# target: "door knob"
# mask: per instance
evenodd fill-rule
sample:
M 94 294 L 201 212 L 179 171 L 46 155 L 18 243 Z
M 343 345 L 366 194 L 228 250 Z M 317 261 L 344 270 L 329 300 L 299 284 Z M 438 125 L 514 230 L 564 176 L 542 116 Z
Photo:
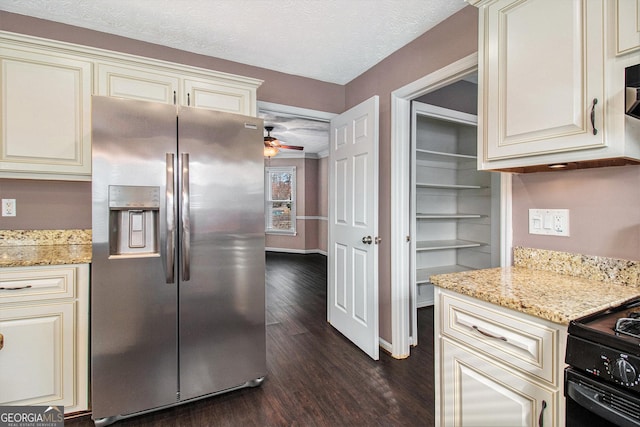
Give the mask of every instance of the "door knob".
M 381 243 L 382 239 L 381 237 L 377 236 L 376 236 L 374 240 L 374 243 L 377 245 Z
M 366 236 L 362 238 L 362 243 L 370 245 L 373 241 L 372 237 L 370 236 Z

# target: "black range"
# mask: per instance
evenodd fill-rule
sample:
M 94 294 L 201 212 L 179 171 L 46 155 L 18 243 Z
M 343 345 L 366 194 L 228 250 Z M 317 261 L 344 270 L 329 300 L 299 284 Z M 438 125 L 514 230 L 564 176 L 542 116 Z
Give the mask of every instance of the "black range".
M 640 297 L 615 307 L 571 321 L 568 328 L 567 347 L 565 361 L 569 366 L 565 371 L 566 421 L 568 427 L 587 426 L 640 426 Z

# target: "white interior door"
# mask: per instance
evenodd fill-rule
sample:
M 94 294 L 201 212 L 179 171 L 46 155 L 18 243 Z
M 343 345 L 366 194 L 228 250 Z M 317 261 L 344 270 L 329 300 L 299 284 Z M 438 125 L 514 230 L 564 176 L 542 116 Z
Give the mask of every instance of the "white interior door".
M 379 357 L 378 289 L 378 133 L 379 97 L 375 96 L 331 120 L 331 131 L 329 155 L 329 214 L 328 245 L 328 322 L 376 361 Z

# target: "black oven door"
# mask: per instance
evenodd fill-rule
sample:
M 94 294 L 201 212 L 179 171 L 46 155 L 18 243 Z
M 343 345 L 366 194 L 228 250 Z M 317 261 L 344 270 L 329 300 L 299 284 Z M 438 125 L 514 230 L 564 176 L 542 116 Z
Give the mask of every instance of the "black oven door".
M 622 389 L 606 383 L 592 376 L 587 376 L 573 368 L 566 368 L 565 373 L 566 427 L 640 427 L 640 398 L 636 395 Z

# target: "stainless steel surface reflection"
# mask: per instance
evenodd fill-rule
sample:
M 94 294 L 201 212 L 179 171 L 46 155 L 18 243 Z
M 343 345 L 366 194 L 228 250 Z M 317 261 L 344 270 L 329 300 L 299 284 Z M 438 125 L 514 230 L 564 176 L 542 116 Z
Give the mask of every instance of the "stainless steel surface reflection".
M 260 119 L 205 110 L 104 97 L 93 97 L 93 227 L 92 304 L 92 398 L 93 416 L 97 424 L 107 424 L 117 419 L 207 396 L 240 386 L 259 385 L 266 372 L 264 269 L 264 224 L 262 134 L 262 123 Z M 156 256 L 138 248 L 125 256 L 110 249 L 114 223 L 110 221 L 109 186 L 135 186 L 159 188 L 158 214 L 146 215 L 157 219 L 159 226 L 152 246 Z M 134 214 L 130 241 L 140 245 L 140 215 Z

